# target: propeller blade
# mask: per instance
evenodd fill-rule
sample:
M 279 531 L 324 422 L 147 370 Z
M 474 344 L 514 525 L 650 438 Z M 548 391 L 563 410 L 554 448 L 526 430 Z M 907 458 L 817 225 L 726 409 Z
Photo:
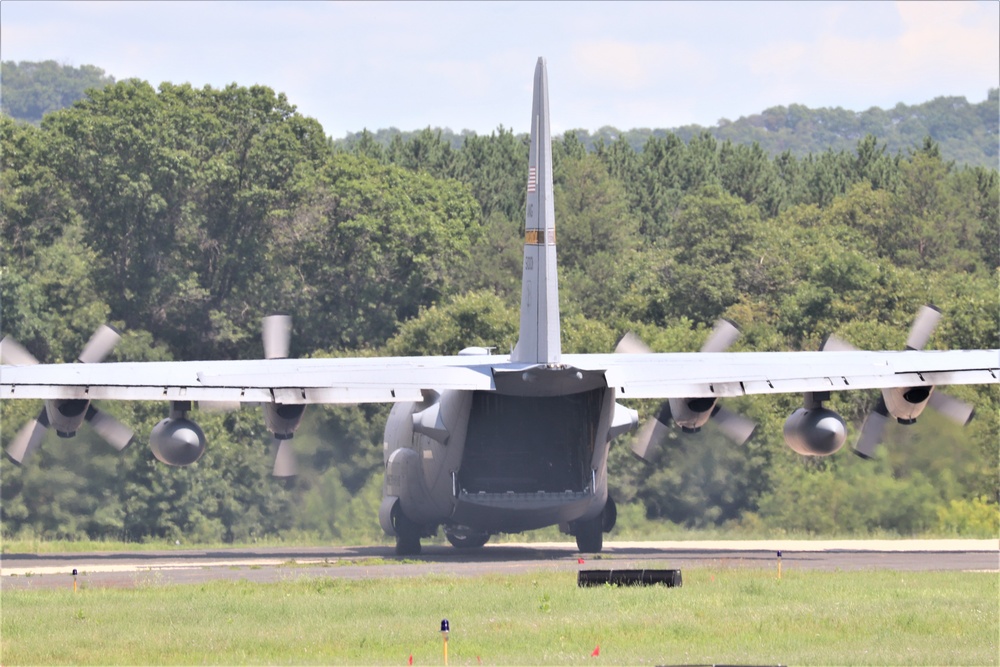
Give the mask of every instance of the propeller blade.
M 854 453 L 862 458 L 870 460 L 874 458 L 874 453 L 881 441 L 886 423 L 890 420 L 884 400 L 881 396 L 873 411 L 868 414 L 862 426 L 860 435 L 854 449 Z
M 634 454 L 639 458 L 649 463 L 655 462 L 659 455 L 661 445 L 668 435 L 672 418 L 669 402 L 664 402 L 656 418 L 649 420 L 641 426 L 634 439 L 631 447 Z
M 293 477 L 298 474 L 298 469 L 296 457 L 290 439 L 286 439 L 280 440 L 276 438 L 273 441 L 276 446 L 276 453 L 272 472 L 272 476 L 282 478 Z
M 38 364 L 38 360 L 19 343 L 14 339 L 8 336 L 0 340 L 0 363 L 7 365 L 18 366 L 28 366 Z
M 737 340 L 740 335 L 740 331 L 733 322 L 724 318 L 720 318 L 715 324 L 713 330 L 701 348 L 700 352 L 724 352 Z
M 726 409 L 718 405 L 713 412 L 712 418 L 720 429 L 730 440 L 739 445 L 743 445 L 750 440 L 757 426 L 755 422 L 744 416 Z
M 821 351 L 855 351 L 858 349 L 846 341 L 834 335 L 829 335 L 821 347 Z
M 84 363 L 98 363 L 104 360 L 111 352 L 121 339 L 120 333 L 113 328 L 107 325 L 101 325 L 94 333 L 86 344 L 78 357 L 78 361 Z
M 920 308 L 910 330 L 906 345 L 906 349 L 911 350 L 919 350 L 924 348 L 934 331 L 941 317 L 941 311 L 936 307 L 929 305 L 925 305 Z
M 283 359 L 289 356 L 292 321 L 289 315 L 273 315 L 262 318 L 262 335 L 265 359 Z
M 652 351 L 637 335 L 629 330 L 622 338 L 615 347 L 615 353 L 632 354 L 640 354 L 651 353 Z
M 45 437 L 49 422 L 44 406 L 38 417 L 28 422 L 18 433 L 8 446 L 5 451 L 10 460 L 19 465 L 23 464 L 39 446 Z
M 969 423 L 974 415 L 974 406 L 966 402 L 939 391 L 933 391 L 927 404 L 956 423 L 963 426 Z
M 669 428 L 655 419 L 650 419 L 641 426 L 634 439 L 631 448 L 634 454 L 639 458 L 649 463 L 653 463 L 658 458 L 660 446 L 667 435 Z
M 85 416 L 86 421 L 90 423 L 95 432 L 119 452 L 124 449 L 133 441 L 134 433 L 131 429 L 109 414 L 90 405 Z

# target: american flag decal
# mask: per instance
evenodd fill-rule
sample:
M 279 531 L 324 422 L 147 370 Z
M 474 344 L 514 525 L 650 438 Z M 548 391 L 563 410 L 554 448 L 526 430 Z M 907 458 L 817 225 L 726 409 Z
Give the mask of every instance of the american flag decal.
M 530 165 L 529 170 L 527 188 L 527 192 L 531 193 L 536 191 L 537 181 L 537 172 L 536 167 Z

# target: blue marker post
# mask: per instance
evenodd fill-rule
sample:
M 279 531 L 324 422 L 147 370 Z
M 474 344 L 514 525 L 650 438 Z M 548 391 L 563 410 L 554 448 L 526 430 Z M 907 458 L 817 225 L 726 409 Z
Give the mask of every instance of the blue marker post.
M 447 667 L 448 663 L 448 640 L 450 629 L 449 622 L 447 619 L 443 619 L 440 625 L 440 629 L 443 639 L 443 645 L 444 665 Z

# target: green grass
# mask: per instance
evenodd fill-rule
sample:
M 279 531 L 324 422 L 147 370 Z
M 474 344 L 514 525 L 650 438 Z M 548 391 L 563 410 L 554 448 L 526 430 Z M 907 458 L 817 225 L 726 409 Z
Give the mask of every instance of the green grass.
M 291 569 L 285 582 L 274 584 L 218 581 L 202 585 L 141 586 L 133 589 L 2 591 L 2 664 L 405 664 L 411 652 L 416 665 L 442 664 L 440 619 L 451 620 L 450 665 L 541 664 L 683 664 L 723 662 L 769 664 L 973 665 L 998 663 L 998 578 L 995 573 L 788 572 L 778 581 L 771 570 L 700 568 L 685 570 L 683 588 L 577 588 L 573 572 L 540 572 L 513 576 L 389 578 L 360 580 L 297 577 Z M 599 658 L 589 657 L 597 644 L 602 650 Z

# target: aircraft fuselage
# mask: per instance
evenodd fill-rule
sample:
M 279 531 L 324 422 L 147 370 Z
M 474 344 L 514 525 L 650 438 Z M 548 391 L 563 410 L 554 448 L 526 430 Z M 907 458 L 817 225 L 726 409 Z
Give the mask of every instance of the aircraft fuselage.
M 464 391 L 428 392 L 423 403 L 397 403 L 391 411 L 385 431 L 384 456 L 386 471 L 381 522 L 387 533 L 396 534 L 392 513 L 403 511 L 424 536 L 432 534 L 442 525 L 449 534 L 489 534 L 519 532 L 557 524 L 567 533 L 577 534 L 583 524 L 597 522 L 609 530 L 611 525 L 601 517 L 608 503 L 607 458 L 611 439 L 634 424 L 634 412 L 616 404 L 613 391 L 599 374 L 583 373 L 573 368 L 540 366 L 496 378 L 498 391 Z

